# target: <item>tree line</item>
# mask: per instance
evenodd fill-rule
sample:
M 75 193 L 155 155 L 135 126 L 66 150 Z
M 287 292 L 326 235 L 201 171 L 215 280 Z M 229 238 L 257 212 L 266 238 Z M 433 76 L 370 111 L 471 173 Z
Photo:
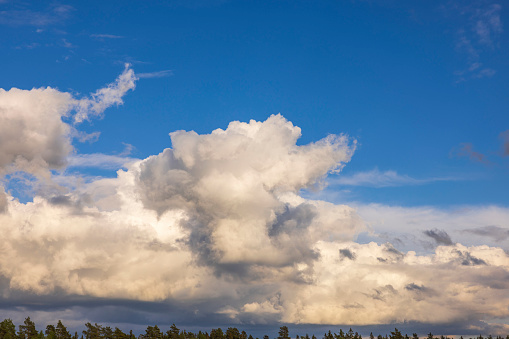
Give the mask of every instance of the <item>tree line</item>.
M 4 319 L 0 324 L 0 339 L 255 339 L 250 333 L 249 335 L 244 331 L 240 331 L 234 327 L 229 327 L 224 333 L 221 328 L 211 329 L 210 333 L 200 331 L 196 333 L 180 329 L 173 323 L 168 330 L 164 332 L 157 326 L 148 326 L 144 333 L 137 336 L 133 334 L 132 330 L 127 333 L 124 332 L 117 327 L 113 329 L 111 327 L 89 322 L 85 324 L 85 329 L 80 333 L 76 332 L 72 335 L 59 319 L 56 325 L 47 325 L 45 331 L 37 331 L 35 324 L 28 316 L 22 325 L 19 325 L 17 330 L 15 325 L 11 319 Z M 341 328 L 338 333 L 334 333 L 329 330 L 321 339 L 364 339 L 361 335 L 350 328 L 346 333 Z M 403 334 L 396 327 L 395 330 L 384 336 L 380 334 L 376 336 L 371 332 L 368 339 L 419 339 L 419 337 L 415 332 L 410 336 Z M 290 339 L 289 330 L 287 326 L 281 326 L 276 339 Z M 509 334 L 505 337 L 501 336 L 494 337 L 490 335 L 485 337 L 481 335 L 472 339 L 509 339 Z M 294 339 L 318 339 L 315 335 L 309 336 L 308 334 L 302 335 L 297 334 Z M 437 337 L 430 332 L 425 339 L 453 339 L 443 336 Z M 262 339 L 270 339 L 269 335 L 264 335 Z

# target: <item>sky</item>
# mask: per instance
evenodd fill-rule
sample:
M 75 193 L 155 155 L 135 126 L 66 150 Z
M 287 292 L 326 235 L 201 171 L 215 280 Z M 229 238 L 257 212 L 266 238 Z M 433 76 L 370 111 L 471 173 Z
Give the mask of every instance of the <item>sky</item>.
M 143 332 L 147 325 L 176 326 L 196 331 L 233 326 L 258 336 L 276 336 L 279 326 L 288 325 L 291 336 L 352 328 L 362 334 L 387 333 L 396 327 L 405 333 L 457 335 L 509 334 L 509 109 L 508 8 L 503 1 L 400 1 L 392 0 L 298 1 L 200 0 L 150 1 L 28 1 L 0 0 L 0 295 L 0 319 L 11 318 L 19 325 L 29 315 L 40 330 L 60 319 L 71 329 L 81 331 L 87 321 Z

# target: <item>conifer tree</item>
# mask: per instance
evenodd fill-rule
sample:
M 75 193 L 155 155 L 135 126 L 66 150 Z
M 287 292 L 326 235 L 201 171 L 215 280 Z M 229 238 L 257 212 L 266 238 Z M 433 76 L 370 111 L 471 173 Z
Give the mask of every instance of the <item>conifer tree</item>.
M 37 339 L 38 335 L 38 331 L 36 330 L 35 323 L 31 321 L 30 317 L 27 317 L 24 321 L 24 325 L 19 325 L 18 338 L 21 339 Z

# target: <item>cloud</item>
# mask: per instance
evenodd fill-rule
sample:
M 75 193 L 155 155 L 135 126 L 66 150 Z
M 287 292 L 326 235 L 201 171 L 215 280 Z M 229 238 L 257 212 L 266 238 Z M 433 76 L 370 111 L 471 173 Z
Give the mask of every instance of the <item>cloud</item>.
M 476 9 L 473 19 L 475 22 L 474 30 L 480 43 L 492 46 L 493 42 L 493 36 L 503 32 L 503 27 L 502 22 L 500 18 L 500 12 L 502 7 L 498 4 L 492 4 L 484 8 Z
M 503 240 L 499 241 L 493 237 L 488 236 L 481 239 L 477 237 L 472 237 L 472 233 L 464 232 L 470 229 L 481 229 L 487 225 L 495 225 L 501 228 L 509 228 L 509 208 L 494 206 L 457 206 L 443 209 L 430 206 L 411 207 L 393 206 L 378 204 L 353 204 L 352 206 L 369 227 L 370 232 L 361 235 L 363 242 L 375 241 L 380 242 L 391 241 L 400 251 L 415 251 L 422 254 L 431 253 L 430 250 L 434 250 L 436 246 L 430 246 L 430 237 L 423 232 L 430 231 L 429 227 L 433 226 L 433 232 L 440 234 L 440 230 L 444 232 L 457 243 L 469 246 L 475 246 L 481 244 L 502 248 L 509 251 L 509 242 Z M 446 237 L 441 239 L 448 242 Z
M 93 35 L 89 35 L 94 38 L 105 39 L 120 39 L 125 37 L 119 35 L 105 34 L 91 34 Z
M 352 252 L 348 249 L 340 249 L 339 252 L 341 257 L 347 258 L 351 260 L 355 260 L 355 253 Z
M 127 68 L 116 82 L 82 100 L 50 88 L 41 89 L 0 91 L 1 136 L 0 157 L 3 180 L 9 182 L 8 168 L 35 174 L 37 168 L 62 189 L 56 190 L 41 185 L 29 202 L 20 201 L 7 189 L 0 190 L 0 309 L 34 311 L 40 319 L 49 319 L 48 311 L 58 316 L 62 310 L 72 309 L 74 320 L 105 315 L 104 306 L 140 323 L 173 315 L 177 318 L 211 323 L 268 324 L 272 323 L 366 325 L 412 322 L 471 325 L 509 317 L 506 298 L 509 291 L 509 258 L 502 244 L 477 243 L 463 231 L 485 225 L 507 226 L 509 209 L 490 206 L 476 209 L 442 210 L 430 207 L 409 208 L 374 205 L 347 206 L 303 197 L 300 190 L 320 186 L 330 173 L 339 173 L 355 151 L 355 142 L 343 135 L 331 135 L 310 144 L 297 144 L 302 130 L 280 115 L 273 115 L 264 121 L 232 122 L 225 128 L 202 134 L 191 131 L 177 131 L 170 133 L 172 147 L 141 160 L 101 154 L 77 154 L 71 143 L 72 127 L 63 121 L 82 121 L 121 101 L 121 96 L 134 87 L 135 74 Z M 50 171 L 67 167 L 74 169 L 85 166 L 118 169 L 115 178 L 84 178 L 72 171 Z M 431 236 L 439 245 L 417 252 L 415 247 Z M 391 232 L 405 241 L 391 243 L 382 235 Z M 120 322 L 122 317 L 108 316 L 112 322 Z M 35 183 L 45 180 L 35 175 Z M 453 244 L 449 233 L 459 242 Z M 432 225 L 437 229 L 424 233 Z
M 117 169 L 125 167 L 134 162 L 138 160 L 123 156 L 110 155 L 98 153 L 94 154 L 84 154 L 74 155 L 68 158 L 67 166 L 70 168 L 75 167 L 90 167 L 108 169 Z
M 437 181 L 441 181 L 458 180 L 453 178 L 440 178 L 418 179 L 413 178 L 407 175 L 401 175 L 394 171 L 388 170 L 390 171 L 380 172 L 377 168 L 366 172 L 359 172 L 349 176 L 341 176 L 336 179 L 332 179 L 328 181 L 331 184 L 336 184 L 350 186 L 386 187 L 402 186 L 409 185 L 420 185 Z
M 101 113 L 111 105 L 122 103 L 122 96 L 130 89 L 134 88 L 134 72 L 126 66 L 125 70 L 119 77 L 115 83 L 92 94 L 92 98 L 75 99 L 72 95 L 49 87 L 29 90 L 24 90 L 13 88 L 8 91 L 0 88 L 0 175 L 21 171 L 49 180 L 51 175 L 49 171 L 62 169 L 66 166 L 69 156 L 74 150 L 71 142 L 74 135 L 83 141 L 95 138 L 97 134 L 86 135 L 82 134 L 61 119 L 72 117 L 72 112 L 76 111 L 74 121 L 78 122 Z
M 491 237 L 494 241 L 498 242 L 502 242 L 508 239 L 509 237 L 509 228 L 505 228 L 491 225 L 492 226 L 486 226 L 475 228 L 470 229 L 466 229 L 462 232 L 465 232 L 481 236 Z
M 74 116 L 74 122 L 79 123 L 89 119 L 90 117 L 99 116 L 110 106 L 123 104 L 122 98 L 129 90 L 133 90 L 135 87 L 135 82 L 137 79 L 129 64 L 125 64 L 124 72 L 117 78 L 115 82 L 108 85 L 107 87 L 100 89 L 91 95 L 91 98 L 85 98 L 76 102 L 76 113 Z
M 0 24 L 15 26 L 26 26 L 26 25 L 43 27 L 60 23 L 68 19 L 74 10 L 73 6 L 65 5 L 56 5 L 48 8 L 44 11 L 33 11 L 29 9 L 15 10 L 11 9 L 0 11 Z
M 158 78 L 171 76 L 173 75 L 173 71 L 171 70 L 163 70 L 161 71 L 152 72 L 146 73 L 138 73 L 137 76 L 139 78 Z
M 487 158 L 485 154 L 479 152 L 474 150 L 473 147 L 472 143 L 461 143 L 459 149 L 455 149 L 450 153 L 456 155 L 460 157 L 467 157 L 472 161 L 479 162 L 485 164 L 491 164 L 491 163 Z
M 442 230 L 435 229 L 433 230 L 427 230 L 423 232 L 426 235 L 434 240 L 439 245 L 444 245 L 448 246 L 449 245 L 453 245 L 453 243 L 450 237 L 446 232 Z
M 48 170 L 63 168 L 67 157 L 72 150 L 70 135 L 71 127 L 62 121 L 62 117 L 68 116 L 72 107 L 73 97 L 67 93 L 63 93 L 49 87 L 47 88 L 33 89 L 29 91 L 14 88 L 8 91 L 0 89 L 0 173 L 4 174 L 17 170 L 22 170 L 35 175 L 48 175 Z
M 308 202 L 295 194 L 301 189 L 316 184 L 329 172 L 339 170 L 344 162 L 349 161 L 354 148 L 348 146 L 348 139 L 343 136 L 330 136 L 318 142 L 303 146 L 295 145 L 301 130 L 277 114 L 262 122 L 251 121 L 247 123 L 232 122 L 226 130 L 218 129 L 207 135 L 199 135 L 193 132 L 176 131 L 170 134 L 173 147 L 140 163 L 140 170 L 137 181 L 144 206 L 162 215 L 168 211 L 184 209 L 189 220 L 181 223 L 189 232 L 189 244 L 203 262 L 229 274 L 252 274 L 250 266 L 290 266 L 298 262 L 310 262 L 316 257 L 311 245 L 319 235 L 329 231 L 329 237 L 351 237 L 360 227 L 348 221 L 351 210 L 345 206 L 333 206 L 320 202 Z M 330 228 L 332 222 L 344 223 L 344 219 L 347 223 L 344 227 L 334 230 Z
M 457 14 L 462 23 L 457 31 L 456 49 L 467 56 L 467 68 L 454 73 L 459 77 L 458 82 L 464 81 L 468 78 L 483 78 L 493 76 L 497 70 L 484 66 L 481 61 L 485 53 L 492 52 L 498 48 L 497 39 L 503 31 L 503 25 L 500 14 L 502 8 L 499 4 L 482 2 L 467 3 L 453 2 L 448 3 L 449 8 L 448 12 Z
M 67 48 L 68 49 L 73 49 L 77 47 L 73 44 L 69 42 L 65 39 L 61 39 L 63 47 Z

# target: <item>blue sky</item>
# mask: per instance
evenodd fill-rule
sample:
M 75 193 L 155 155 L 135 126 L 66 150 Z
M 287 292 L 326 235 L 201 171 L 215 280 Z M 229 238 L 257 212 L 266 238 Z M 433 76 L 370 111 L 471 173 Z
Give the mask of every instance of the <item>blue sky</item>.
M 418 179 L 442 177 L 464 179 L 453 183 L 444 181 L 432 188 L 421 185 L 410 189 L 384 189 L 383 197 L 377 197 L 380 190 L 355 190 L 348 199 L 415 205 L 504 204 L 508 202 L 500 187 L 507 183 L 507 161 L 498 156 L 502 149 L 500 134 L 506 130 L 507 46 L 503 28 L 504 10 L 491 2 L 456 3 L 452 2 L 339 2 L 206 2 L 140 5 L 112 1 L 107 4 L 92 2 L 86 4 L 34 3 L 4 3 L 3 7 L 17 14 L 2 16 L 2 88 L 50 86 L 85 94 L 110 81 L 126 62 L 131 62 L 136 72 L 164 76 L 141 80 L 135 93 L 126 98 L 128 103 L 102 120 L 83 125 L 82 129 L 104 131 L 116 125 L 116 133 L 103 132 L 98 142 L 78 146 L 81 152 L 119 152 L 124 142 L 135 146 L 137 156 L 144 157 L 168 146 L 167 132 L 180 129 L 203 132 L 226 126 L 232 120 L 262 120 L 272 114 L 280 113 L 303 129 L 302 144 L 332 133 L 346 133 L 360 142 L 354 160 L 345 169 L 345 176 L 376 169 L 382 172 L 391 170 Z M 471 143 L 475 151 L 485 155 L 491 166 L 457 156 L 462 143 Z M 486 38 L 481 35 L 478 21 L 487 24 Z M 489 22 L 494 16 L 500 23 L 495 26 Z M 490 12 L 487 17 L 476 12 Z
M 118 220 L 118 232 L 142 226 L 130 224 L 135 218 L 147 218 L 143 225 L 157 230 L 156 244 L 185 239 L 188 247 L 178 250 L 196 265 L 196 276 L 214 280 L 223 290 L 231 289 L 203 272 L 232 275 L 240 294 L 224 305 L 202 291 L 182 299 L 169 286 L 151 296 L 112 289 L 102 294 L 94 289 L 94 276 L 78 275 L 81 288 L 40 281 L 38 286 L 22 283 L 23 277 L 0 263 L 0 276 L 11 282 L 1 288 L 21 297 L 4 297 L 6 317 L 17 306 L 20 318 L 31 309 L 22 302 L 24 293 L 36 293 L 44 306 L 38 318 L 51 320 L 69 310 L 68 321 L 79 325 L 84 318 L 100 321 L 97 311 L 105 300 L 128 310 L 124 319 L 109 322 L 132 324 L 137 302 L 146 303 L 146 322 L 159 320 L 169 304 L 185 304 L 190 315 L 198 304 L 213 324 L 272 326 L 282 323 L 390 326 L 404 322 L 442 329 L 458 328 L 461 333 L 508 330 L 509 311 L 501 305 L 496 313 L 474 307 L 439 324 L 436 319 L 405 318 L 396 307 L 387 319 L 367 316 L 337 318 L 298 313 L 290 307 L 301 294 L 278 296 L 278 289 L 289 288 L 283 268 L 309 266 L 315 281 L 325 281 L 318 268 L 326 264 L 309 253 L 335 253 L 332 244 L 324 245 L 319 233 L 360 260 L 366 254 L 393 248 L 413 263 L 409 250 L 423 256 L 417 262 L 461 255 L 463 264 L 475 256 L 492 268 L 493 281 L 509 275 L 507 259 L 492 259 L 509 251 L 508 199 L 509 175 L 509 78 L 507 8 L 501 1 L 200 1 L 115 1 L 57 2 L 0 0 L 0 88 L 4 89 L 0 153 L 0 170 L 4 189 L 5 225 L 34 224 L 34 239 L 53 239 L 47 225 L 16 219 L 16 213 L 33 213 L 33 219 L 54 214 L 56 206 L 66 206 L 70 218 L 88 208 L 103 213 L 93 226 L 115 218 L 109 214 L 129 208 L 125 196 L 144 208 L 131 220 Z M 252 210 L 269 225 L 305 222 L 308 228 L 305 258 L 290 260 L 295 253 L 279 237 L 277 243 L 289 252 L 273 254 L 289 261 L 276 263 L 249 252 L 231 253 L 220 246 L 227 217 L 199 212 L 234 197 L 247 205 L 227 210 L 236 215 Z M 261 179 L 265 188 L 279 181 L 270 193 L 280 206 L 236 198 L 231 181 L 184 189 L 177 182 L 189 182 L 174 171 L 186 167 L 195 182 L 205 183 L 203 173 L 230 174 L 255 197 L 251 169 L 302 166 L 287 155 L 311 149 L 302 162 L 316 164 L 317 168 L 301 168 L 304 178 L 289 182 L 271 171 Z M 252 119 L 264 124 L 234 125 L 224 134 L 230 136 L 252 130 L 260 139 L 252 149 L 261 152 L 238 158 L 236 153 L 225 156 L 237 139 L 222 139 L 209 133 L 234 121 L 248 123 Z M 342 235 L 329 231 L 328 222 L 340 205 L 359 216 L 343 222 Z M 271 268 L 272 287 L 252 281 L 242 285 L 255 265 Z M 434 287 L 409 281 L 400 288 L 407 293 L 420 285 L 419 298 L 435 303 Z M 212 164 L 190 145 L 191 140 L 224 161 Z M 204 193 L 204 187 L 232 194 L 219 202 Z M 88 262 L 65 273 L 68 280 L 76 270 L 104 270 Z M 176 196 L 198 202 L 195 209 L 175 203 Z M 184 215 L 195 225 L 178 229 L 176 220 Z M 57 293 L 67 307 L 57 306 L 45 298 Z M 368 307 L 359 296 L 343 308 Z M 77 232 L 68 236 L 88 243 L 93 237 Z M 471 276 L 472 287 L 482 291 L 490 289 Z M 81 300 L 73 306 L 76 295 L 100 306 L 88 307 Z M 195 244 L 197 233 L 210 240 L 203 245 Z M 488 296 L 480 293 L 479 298 L 496 298 L 507 286 Z M 318 143 L 324 137 L 344 134 L 336 140 Z M 268 167 L 250 161 L 260 155 Z M 443 299 L 454 305 L 464 305 L 457 298 Z M 276 153 L 293 142 L 290 153 Z M 43 128 L 46 113 L 53 129 Z M 32 96 L 39 105 L 23 106 Z M 76 121 L 80 108 L 88 119 Z M 39 267 L 28 256 L 22 263 Z M 303 135 L 294 141 L 295 125 Z M 171 285 L 162 274 L 157 283 Z M 160 231 L 162 219 L 171 231 Z M 184 162 L 173 169 L 173 158 Z M 131 193 L 121 191 L 134 182 Z M 115 245 L 106 256 L 115 257 Z M 192 199 L 182 191 L 199 194 Z M 369 285 L 380 293 L 392 293 Z M 54 91 L 36 92 L 50 86 Z M 27 90 L 24 95 L 10 88 Z M 92 228 L 82 219 L 83 229 Z M 482 245 L 494 251 L 489 256 Z M 311 309 L 326 309 L 312 303 Z M 51 260 L 41 266 L 54 267 Z M 345 165 L 338 173 L 335 164 Z M 239 226 L 246 224 L 232 217 Z

